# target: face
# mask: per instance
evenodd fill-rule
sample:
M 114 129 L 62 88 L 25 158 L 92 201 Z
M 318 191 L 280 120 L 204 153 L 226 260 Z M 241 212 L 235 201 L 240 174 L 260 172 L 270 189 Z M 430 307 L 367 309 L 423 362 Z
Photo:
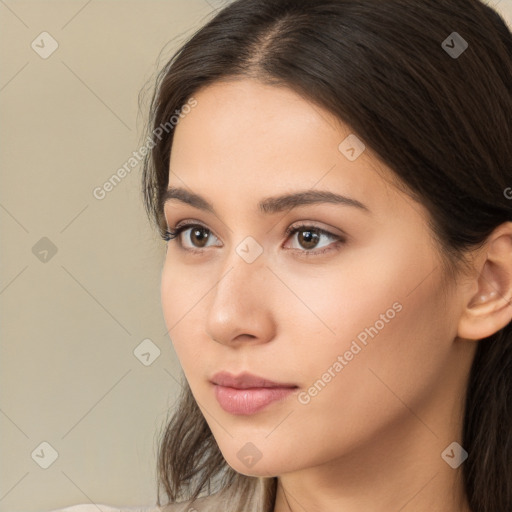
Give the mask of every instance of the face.
M 162 305 L 168 332 L 193 394 L 228 464 L 242 474 L 258 476 L 278 475 L 326 463 L 376 441 L 412 417 L 404 403 L 417 412 L 434 404 L 454 372 L 457 307 L 447 291 L 439 257 L 428 227 L 426 210 L 391 184 L 393 175 L 366 146 L 362 153 L 349 127 L 287 88 L 264 85 L 256 81 L 242 80 L 213 84 L 193 95 L 198 103 L 176 126 L 170 164 L 169 185 L 200 196 L 213 208 L 213 212 L 174 197 L 165 204 L 165 216 L 170 229 L 186 226 L 168 245 L 162 276 Z M 235 391 L 212 384 L 211 379 L 221 370 L 236 375 L 246 372 L 277 383 L 295 385 L 291 391 L 267 390 Z M 308 201 L 267 200 L 301 192 Z M 325 199 L 343 195 L 340 202 Z

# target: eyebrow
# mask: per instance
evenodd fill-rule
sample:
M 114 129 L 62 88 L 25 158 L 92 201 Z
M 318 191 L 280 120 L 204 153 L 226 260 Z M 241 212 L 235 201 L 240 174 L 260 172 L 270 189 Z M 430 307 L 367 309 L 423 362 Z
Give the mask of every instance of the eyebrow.
M 326 191 L 312 190 L 306 190 L 293 193 L 270 197 L 265 198 L 258 203 L 258 209 L 261 213 L 268 214 L 273 214 L 306 205 L 324 203 L 331 203 L 358 208 L 366 213 L 371 213 L 368 207 L 356 199 Z M 213 205 L 200 195 L 189 191 L 180 187 L 169 187 L 164 194 L 162 198 L 162 206 L 172 200 L 177 200 L 204 211 L 216 214 Z

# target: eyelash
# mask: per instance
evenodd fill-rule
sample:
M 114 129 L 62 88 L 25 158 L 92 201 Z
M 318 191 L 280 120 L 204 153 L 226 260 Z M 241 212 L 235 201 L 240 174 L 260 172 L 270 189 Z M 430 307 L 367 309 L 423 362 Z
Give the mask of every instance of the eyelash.
M 303 231 L 313 231 L 320 235 L 325 235 L 331 238 L 336 239 L 335 243 L 323 248 L 319 250 L 287 249 L 289 250 L 301 252 L 301 255 L 308 257 L 313 256 L 318 256 L 338 249 L 340 245 L 344 244 L 346 241 L 344 238 L 317 227 L 312 225 L 303 224 L 298 226 L 291 226 L 287 229 L 285 234 L 287 239 L 298 232 Z M 179 236 L 182 232 L 194 227 L 198 227 L 212 233 L 209 229 L 202 225 L 197 223 L 187 223 L 173 229 L 169 229 L 165 231 L 162 237 L 167 243 L 177 238 L 180 246 L 184 250 L 190 253 L 197 254 L 203 254 L 205 249 L 192 249 L 183 247 L 183 246 L 179 240 Z

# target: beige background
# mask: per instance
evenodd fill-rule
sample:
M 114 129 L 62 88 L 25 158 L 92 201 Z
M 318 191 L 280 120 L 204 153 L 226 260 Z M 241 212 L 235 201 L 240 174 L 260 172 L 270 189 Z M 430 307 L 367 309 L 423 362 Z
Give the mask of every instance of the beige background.
M 142 144 L 143 117 L 138 112 L 138 94 L 161 63 L 227 0 L 124 1 L 120 0 L 13 1 L 0 0 L 0 116 L 1 164 L 0 213 L 1 244 L 0 277 L 1 338 L 0 359 L 0 512 L 39 512 L 71 504 L 96 502 L 120 506 L 154 505 L 156 498 L 155 458 L 157 437 L 179 391 L 180 368 L 164 326 L 160 303 L 160 273 L 164 247 L 147 222 L 140 198 L 140 164 L 101 200 L 94 198 L 93 189 L 102 186 Z M 56 51 L 44 60 L 30 47 L 34 39 L 40 53 L 51 49 L 50 40 L 37 37 L 45 30 L 59 43 Z M 149 366 L 144 365 L 133 352 L 147 338 L 149 342 Z M 512 0 L 492 1 L 512 23 Z M 48 442 L 59 455 L 46 470 L 39 465 L 51 461 L 52 449 L 40 443 Z M 47 239 L 51 241 L 57 252 L 53 254 Z

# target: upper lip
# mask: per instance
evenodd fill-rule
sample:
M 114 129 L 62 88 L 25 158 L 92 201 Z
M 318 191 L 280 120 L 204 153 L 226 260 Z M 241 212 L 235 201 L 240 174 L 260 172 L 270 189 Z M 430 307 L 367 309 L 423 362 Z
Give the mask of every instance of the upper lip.
M 233 375 L 227 372 L 221 371 L 223 372 L 216 373 L 210 380 L 213 384 L 240 389 L 259 388 L 296 388 L 297 385 L 290 383 L 282 383 L 276 382 L 245 372 L 238 375 Z

